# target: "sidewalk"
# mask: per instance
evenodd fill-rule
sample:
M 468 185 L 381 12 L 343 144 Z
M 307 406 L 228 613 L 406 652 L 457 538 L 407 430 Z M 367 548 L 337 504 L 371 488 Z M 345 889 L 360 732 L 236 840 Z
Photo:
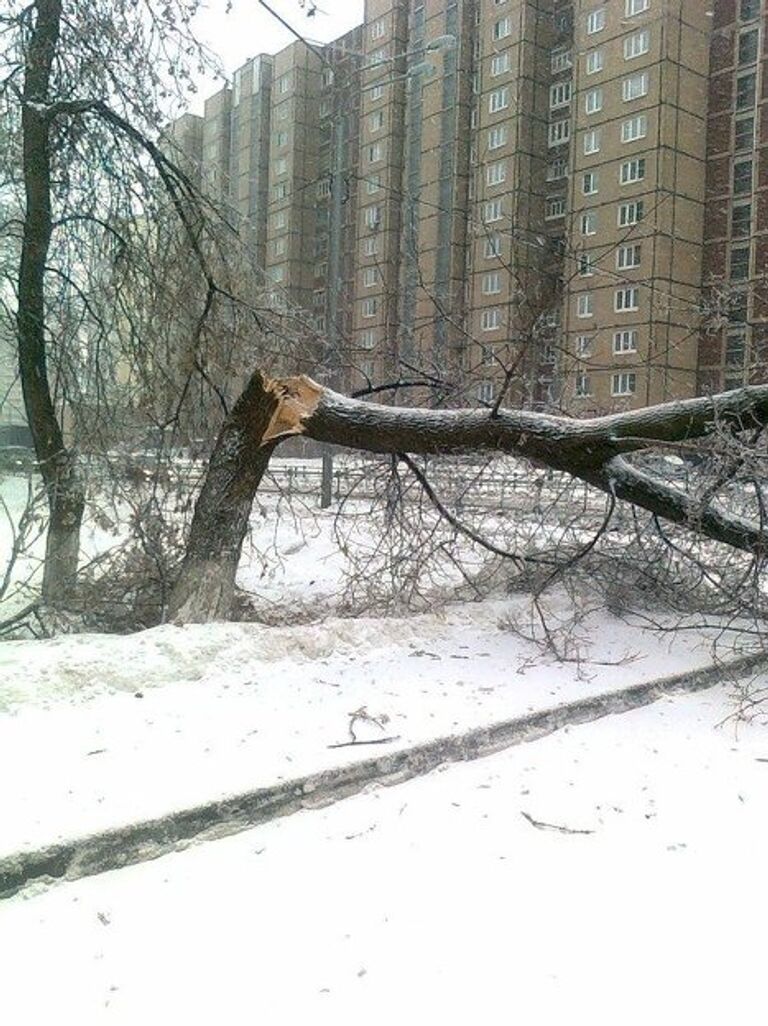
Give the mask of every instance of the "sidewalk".
M 499 601 L 451 608 L 446 614 L 386 620 L 333 620 L 312 627 L 268 628 L 237 623 L 185 628 L 164 627 L 127 637 L 68 637 L 46 642 L 16 642 L 0 647 L 0 699 L 10 710 L 0 718 L 0 773 L 3 815 L 0 858 L 143 822 L 165 819 L 176 810 L 197 809 L 265 789 L 292 796 L 297 779 L 320 776 L 313 789 L 327 785 L 328 771 L 360 765 L 360 772 L 336 780 L 359 786 L 381 773 L 382 760 L 392 760 L 393 771 L 413 775 L 416 763 L 462 758 L 462 746 L 502 747 L 522 732 L 542 729 L 534 724 L 510 725 L 514 719 L 708 664 L 709 646 L 692 633 L 676 640 L 673 652 L 661 648 L 658 636 L 631 629 L 605 615 L 588 627 L 595 640 L 588 662 L 559 664 L 543 658 L 536 647 L 497 627 L 510 606 Z M 339 747 L 350 741 L 351 713 L 364 708 L 380 725 L 357 717 L 351 725 L 357 741 L 390 741 Z M 509 725 L 494 737 L 482 731 L 475 741 L 460 736 L 499 723 Z M 601 714 L 599 706 L 577 710 L 582 719 Z M 417 747 L 443 738 L 424 755 Z M 18 703 L 25 688 L 33 704 Z
M 759 886 L 768 852 L 765 812 L 768 746 L 764 725 L 724 723 L 733 707 L 726 686 L 669 699 L 623 715 L 609 716 L 476 761 L 448 767 L 391 788 L 376 787 L 326 808 L 284 817 L 227 838 L 148 862 L 0 901 L 0 941 L 4 972 L 0 1009 L 14 1026 L 60 1021 L 88 1026 L 182 1023 L 344 1026 L 424 1023 L 505 1023 L 515 1018 L 533 1026 L 565 1022 L 595 1026 L 733 1022 L 750 1026 L 764 1021 L 764 946 L 759 933 L 768 913 L 765 889 Z

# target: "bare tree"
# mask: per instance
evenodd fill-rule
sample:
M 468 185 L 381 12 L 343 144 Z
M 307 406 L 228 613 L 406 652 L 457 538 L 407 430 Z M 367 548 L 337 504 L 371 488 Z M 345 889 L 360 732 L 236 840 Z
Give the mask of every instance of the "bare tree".
M 13 3 L 1 19 L 4 42 L 1 89 L 3 133 L 8 138 L 6 183 L 17 195 L 19 256 L 15 298 L 19 369 L 27 416 L 47 496 L 49 515 L 43 597 L 52 604 L 64 600 L 77 570 L 80 530 L 85 504 L 85 488 L 77 457 L 80 440 L 65 418 L 88 378 L 88 391 L 104 394 L 100 361 L 113 347 L 114 318 L 105 315 L 104 299 L 115 279 L 108 252 L 129 256 L 132 244 L 140 237 L 136 222 L 151 223 L 159 182 L 187 234 L 189 245 L 202 259 L 201 224 L 193 215 L 196 196 L 187 177 L 165 154 L 158 143 L 158 128 L 174 96 L 181 98 L 192 87 L 192 72 L 209 61 L 190 33 L 190 21 L 198 6 L 196 0 L 166 0 L 162 3 L 94 0 L 36 0 L 29 4 Z

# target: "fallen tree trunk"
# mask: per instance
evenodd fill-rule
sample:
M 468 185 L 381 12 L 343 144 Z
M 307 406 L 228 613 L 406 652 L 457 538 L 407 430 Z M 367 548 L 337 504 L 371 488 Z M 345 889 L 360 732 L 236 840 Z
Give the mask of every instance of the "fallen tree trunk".
M 301 435 L 332 444 L 374 453 L 440 454 L 480 451 L 513 454 L 568 474 L 711 539 L 760 557 L 766 552 L 766 538 L 759 526 L 728 514 L 709 504 L 703 506 L 661 477 L 640 471 L 622 457 L 660 443 L 683 442 L 710 435 L 719 424 L 739 430 L 768 424 L 768 385 L 747 387 L 715 396 L 673 402 L 630 412 L 583 420 L 515 410 L 435 410 L 383 406 L 345 397 L 303 376 L 269 381 L 256 372 L 218 438 L 204 487 L 196 506 L 187 554 L 172 602 L 172 615 L 179 620 L 202 620 L 226 616 L 251 503 L 274 447 L 284 438 Z

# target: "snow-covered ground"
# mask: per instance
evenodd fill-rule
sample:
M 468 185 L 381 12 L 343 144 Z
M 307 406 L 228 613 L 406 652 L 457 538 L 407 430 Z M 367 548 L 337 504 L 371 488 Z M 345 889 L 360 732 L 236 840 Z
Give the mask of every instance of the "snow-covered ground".
M 368 736 L 395 738 L 385 747 L 390 751 L 590 695 L 708 663 L 711 647 L 694 632 L 664 641 L 651 632 L 630 628 L 607 613 L 595 614 L 582 627 L 588 639 L 581 664 L 560 663 L 499 625 L 528 600 L 517 598 L 451 606 L 439 614 L 383 619 L 331 619 L 319 624 L 283 627 L 231 623 L 181 627 L 166 625 L 130 636 L 74 635 L 43 641 L 16 641 L 0 645 L 0 800 L 3 812 L 0 854 L 37 846 L 318 771 L 376 754 L 370 747 L 328 748 L 349 739 L 350 714 L 363 707 L 385 726 L 367 725 Z M 357 723 L 357 737 L 365 737 L 366 724 Z
M 474 763 L 458 765 L 396 787 L 373 790 L 326 809 L 306 812 L 148 863 L 0 903 L 1 1015 L 12 1026 L 166 1023 L 367 1024 L 564 1023 L 593 1026 L 762 1024 L 765 1020 L 764 934 L 768 905 L 763 879 L 768 849 L 768 741 L 763 729 L 721 723 L 732 709 L 725 689 L 714 689 L 573 729 Z
M 164 1023 L 403 1023 L 654 1024 L 764 1022 L 762 928 L 768 905 L 761 882 L 768 848 L 768 738 L 763 724 L 737 724 L 726 686 L 578 728 L 388 789 L 375 788 L 327 809 L 304 812 L 143 865 L 0 901 L 0 1020 L 14 1026 Z M 503 625 L 531 614 L 526 595 L 455 604 L 423 615 L 346 618 L 330 615 L 347 567 L 333 537 L 335 513 L 274 517 L 277 496 L 255 515 L 238 582 L 265 601 L 285 601 L 317 621 L 284 626 L 243 623 L 159 627 L 129 636 L 77 635 L 0 644 L 0 857 L 257 788 L 705 664 L 711 660 L 713 637 L 694 631 L 663 635 L 630 626 L 605 611 L 593 611 L 579 623 L 579 661 L 560 662 Z M 553 622 L 574 612 L 564 595 L 547 596 Z M 333 747 L 350 739 L 350 723 L 359 739 L 390 738 L 384 746 Z M 86 532 L 96 549 L 110 543 L 105 526 Z M 362 709 L 378 723 L 352 717 Z

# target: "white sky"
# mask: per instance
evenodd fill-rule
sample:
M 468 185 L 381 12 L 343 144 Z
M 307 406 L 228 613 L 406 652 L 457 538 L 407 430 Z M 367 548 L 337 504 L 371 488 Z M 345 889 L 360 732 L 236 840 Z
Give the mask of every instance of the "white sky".
M 228 76 L 249 58 L 259 53 L 274 53 L 293 41 L 294 37 L 256 0 L 233 0 L 230 13 L 226 12 L 227 0 L 208 0 L 204 11 L 197 17 L 195 30 L 198 38 L 220 57 Z M 311 40 L 329 42 L 363 21 L 364 0 L 316 0 L 317 12 L 313 17 L 307 17 L 307 9 L 312 5 L 310 0 L 269 0 L 270 6 L 301 34 Z M 202 101 L 219 87 L 214 81 L 201 81 L 198 101 L 190 108 L 197 113 L 202 113 Z

